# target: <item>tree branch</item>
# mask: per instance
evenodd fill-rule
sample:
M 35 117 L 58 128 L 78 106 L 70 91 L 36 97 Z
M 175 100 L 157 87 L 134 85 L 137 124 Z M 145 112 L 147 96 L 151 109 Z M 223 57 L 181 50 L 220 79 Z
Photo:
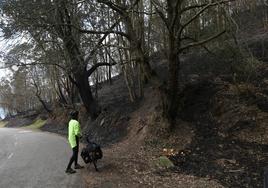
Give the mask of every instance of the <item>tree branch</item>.
M 75 80 L 70 74 L 69 76 L 68 76 L 71 82 L 78 87 L 78 84 Z
M 178 36 L 180 36 L 183 30 L 190 24 L 199 16 L 205 11 L 209 8 L 213 6 L 215 6 L 221 4 L 227 3 L 235 0 L 223 0 L 221 1 L 220 1 L 212 3 L 212 2 L 208 4 L 204 5 L 201 5 L 201 7 L 204 7 L 200 10 L 191 18 L 184 24 L 183 24 L 178 33 Z M 196 8 L 195 6 L 191 6 L 192 8 Z M 188 6 L 187 10 L 190 10 Z
M 21 67 L 25 66 L 29 66 L 44 65 L 51 65 L 61 68 L 62 70 L 66 70 L 65 67 L 62 66 L 58 64 L 54 63 L 42 63 L 34 62 L 32 63 L 21 63 L 16 65 L 16 66 Z M 12 67 L 11 65 L 10 67 Z
M 105 44 L 105 45 L 100 46 L 104 48 L 106 47 L 110 47 L 120 49 L 126 50 L 130 50 L 130 47 L 125 47 L 118 45 L 109 44 Z
M 156 11 L 160 17 L 163 21 L 167 28 L 169 28 L 168 20 L 167 19 L 163 12 L 157 8 L 157 3 L 154 2 L 156 1 L 152 1 L 153 4 L 156 10 Z
M 136 0 L 131 6 L 132 7 L 128 8 L 129 10 L 133 9 L 136 5 L 139 5 L 137 4 L 141 1 L 140 0 Z
M 112 63 L 112 64 L 104 62 L 105 63 L 98 63 L 94 65 L 88 70 L 87 71 L 87 77 L 90 77 L 93 72 L 99 67 L 104 66 L 111 66 L 116 65 L 116 63 Z
M 131 11 L 138 14 L 142 14 L 151 16 L 156 14 L 156 12 L 149 12 L 141 11 L 133 10 Z
M 184 8 L 180 11 L 181 14 L 185 12 L 193 9 L 200 8 L 204 7 L 208 5 L 208 3 L 203 3 L 205 4 L 201 4 L 191 5 Z
M 184 8 L 180 11 L 181 15 L 182 13 L 188 11 L 193 9 L 200 8 L 204 7 L 208 5 L 208 3 L 204 3 L 204 4 L 191 5 Z M 222 1 L 214 2 L 214 4 L 222 4 L 234 1 L 236 0 L 224 0 Z
M 122 16 L 124 16 L 126 11 L 126 8 L 119 5 L 113 3 L 113 2 L 106 0 L 97 0 L 97 2 L 102 3 L 106 5 L 112 9 L 117 12 Z
M 105 49 L 106 53 L 107 53 L 109 58 L 113 61 L 114 64 L 118 64 L 117 63 L 111 55 L 107 49 Z
M 201 41 L 191 43 L 180 48 L 178 52 L 181 52 L 192 47 L 194 47 L 202 45 L 211 41 L 217 38 L 222 35 L 227 31 L 225 30 L 221 32 L 208 38 Z
M 176 4 L 174 8 L 175 15 L 174 16 L 172 19 L 171 24 L 171 28 L 174 28 L 175 25 L 177 20 L 178 20 L 179 10 L 178 9 L 181 2 L 180 0 L 177 0 Z
M 187 37 L 182 38 L 181 41 L 188 40 L 195 42 L 197 42 L 199 41 L 194 38 L 186 36 Z M 206 44 L 201 44 L 203 45 L 199 45 L 201 46 L 209 53 L 215 56 L 216 56 L 213 52 L 208 49 L 209 48 L 204 45 Z
M 67 26 L 75 29 L 84 34 L 117 34 L 123 36 L 127 38 L 130 38 L 128 37 L 130 36 L 125 33 L 124 32 L 111 30 L 111 28 L 108 29 L 110 30 L 104 31 L 98 31 L 92 30 L 82 29 L 72 24 L 31 24 L 31 26 L 42 27 L 46 27 L 44 28 L 51 27 L 56 27 Z M 46 41 L 49 42 L 55 42 L 55 43 L 58 41 Z
M 85 60 L 86 63 L 88 63 L 88 62 L 99 48 L 102 44 L 102 43 L 109 34 L 110 33 L 107 33 L 103 35 L 99 40 L 97 44 L 94 49 L 90 52 L 88 56 Z M 118 21 L 113 24 L 110 28 L 110 30 L 113 30 L 120 22 L 120 18 Z
M 129 38 L 129 34 L 128 36 L 126 33 L 118 31 L 108 31 L 110 30 L 106 31 L 96 31 L 92 30 L 78 29 L 81 33 L 92 34 L 117 34 L 123 36 L 127 38 Z
M 29 66 L 44 65 L 49 65 L 58 67 L 65 71 L 66 71 L 65 67 L 62 66 L 58 64 L 54 63 L 39 63 L 35 62 L 31 63 L 21 63 L 21 62 L 17 64 L 12 64 L 8 66 L 0 67 L 0 69 L 3 69 L 12 68 L 12 66 L 23 67 Z

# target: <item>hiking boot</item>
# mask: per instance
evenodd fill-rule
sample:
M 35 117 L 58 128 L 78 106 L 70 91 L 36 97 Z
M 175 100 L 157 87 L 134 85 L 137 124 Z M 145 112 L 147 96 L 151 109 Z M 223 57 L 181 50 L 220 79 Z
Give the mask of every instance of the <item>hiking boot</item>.
M 68 169 L 67 168 L 65 172 L 69 174 L 72 174 L 77 172 L 71 168 Z
M 82 166 L 78 164 L 76 166 L 75 164 L 75 169 L 83 169 L 85 167 L 83 166 Z

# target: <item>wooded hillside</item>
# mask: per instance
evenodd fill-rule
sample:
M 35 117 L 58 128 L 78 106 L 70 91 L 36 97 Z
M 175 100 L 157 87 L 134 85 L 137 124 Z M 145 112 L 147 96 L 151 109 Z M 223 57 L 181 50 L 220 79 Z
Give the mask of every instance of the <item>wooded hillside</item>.
M 268 166 L 268 63 L 268 3 L 264 0 L 38 0 L 0 0 L 0 70 L 6 70 L 7 76 L 0 75 L 0 106 L 6 111 L 6 118 L 1 126 L 14 127 L 28 126 L 63 134 L 67 133 L 68 112 L 75 109 L 80 111 L 80 120 L 84 135 L 105 147 L 102 173 L 94 174 L 89 170 L 85 176 L 89 186 L 100 187 L 217 187 L 263 187 L 264 166 Z
M 246 45 L 252 33 L 262 34 L 267 25 L 267 8 L 263 2 L 259 1 L 242 0 L 232 1 L 228 0 L 216 1 L 199 0 L 195 1 L 163 0 L 138 0 L 134 1 L 122 0 L 111 1 L 107 0 L 81 1 L 52 1 L 48 0 L 36 1 L 23 0 L 17 1 L 2 1 L 1 8 L 1 28 L 4 39 L 12 42 L 2 54 L 3 68 L 9 68 L 12 72 L 11 79 L 2 78 L 1 91 L 2 105 L 10 114 L 14 114 L 42 107 L 51 114 L 54 106 L 71 107 L 76 103 L 81 101 L 93 119 L 97 117 L 101 110 L 98 99 L 97 90 L 100 82 L 108 81 L 112 84 L 112 77 L 119 74 L 123 74 L 129 93 L 129 100 L 134 101 L 143 97 L 145 84 L 151 83 L 161 94 L 162 108 L 164 115 L 171 124 L 176 117 L 179 99 L 177 96 L 180 89 L 179 77 L 180 73 L 180 63 L 184 56 L 195 53 L 207 53 L 212 54 L 230 48 L 234 49 L 241 57 L 229 57 L 233 58 L 239 58 L 246 63 L 251 54 Z M 157 53 L 162 53 L 167 60 L 167 67 L 168 71 L 166 80 L 161 79 L 156 73 L 155 69 L 158 65 L 150 62 L 150 57 Z

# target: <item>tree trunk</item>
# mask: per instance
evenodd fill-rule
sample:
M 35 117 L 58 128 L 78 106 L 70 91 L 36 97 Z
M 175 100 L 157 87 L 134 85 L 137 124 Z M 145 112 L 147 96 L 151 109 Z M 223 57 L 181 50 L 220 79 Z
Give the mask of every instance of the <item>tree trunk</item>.
M 69 57 L 71 64 L 71 68 L 70 66 L 71 71 L 74 76 L 74 80 L 71 80 L 77 87 L 83 103 L 87 111 L 90 115 L 92 119 L 96 118 L 98 114 L 98 106 L 96 101 L 94 100 L 88 78 L 89 76 L 87 72 L 87 62 L 85 62 L 83 54 L 80 47 L 80 33 L 72 28 L 71 24 L 77 25 L 79 28 L 79 22 L 71 20 L 74 17 L 70 15 L 66 1 L 59 1 L 57 5 L 57 15 L 58 24 L 55 28 L 58 34 L 63 41 L 64 45 L 64 49 L 65 49 Z
M 36 94 L 36 96 L 41 104 L 42 104 L 43 108 L 50 114 L 52 113 L 52 110 L 48 108 L 45 102 L 41 97 L 40 95 Z
M 166 104 L 166 108 L 165 110 L 167 114 L 166 114 L 171 126 L 170 128 L 173 128 L 177 114 L 178 106 L 178 78 L 180 61 L 178 55 L 172 51 L 170 52 L 169 53 L 168 61 L 169 65 L 169 68 L 168 73 L 169 71 L 168 82 L 168 87 L 166 95 L 166 100 L 167 98 Z
M 78 47 L 74 40 L 73 42 L 71 39 L 67 40 L 65 44 L 68 51 L 68 54 L 72 63 L 74 67 L 73 68 L 75 82 L 79 92 L 80 96 L 85 107 L 87 111 L 90 115 L 92 119 L 96 118 L 98 114 L 98 106 L 96 101 L 94 100 L 89 82 L 86 67 L 82 68 L 85 64 Z
M 65 105 L 69 104 L 68 103 L 62 91 L 60 83 L 58 78 L 57 77 L 56 82 L 58 90 L 58 93 L 57 91 L 59 99 L 61 104 Z
M 89 84 L 88 78 L 86 70 L 79 74 L 80 73 L 75 74 L 75 78 L 80 96 L 81 96 L 82 101 L 86 109 L 89 113 L 92 119 L 96 119 L 99 113 L 98 105 L 96 101 L 95 101 L 93 97 L 91 88 Z

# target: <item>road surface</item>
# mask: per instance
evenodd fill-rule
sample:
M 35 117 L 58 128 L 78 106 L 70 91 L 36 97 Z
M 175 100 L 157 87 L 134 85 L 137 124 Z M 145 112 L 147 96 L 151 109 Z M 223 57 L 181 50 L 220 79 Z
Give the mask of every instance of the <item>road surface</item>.
M 66 166 L 72 153 L 65 138 L 52 134 L 20 129 L 16 129 L 0 128 L 0 187 L 7 188 L 63 188 L 67 187 L 82 188 L 84 187 L 79 171 L 75 174 L 69 175 L 64 173 Z

